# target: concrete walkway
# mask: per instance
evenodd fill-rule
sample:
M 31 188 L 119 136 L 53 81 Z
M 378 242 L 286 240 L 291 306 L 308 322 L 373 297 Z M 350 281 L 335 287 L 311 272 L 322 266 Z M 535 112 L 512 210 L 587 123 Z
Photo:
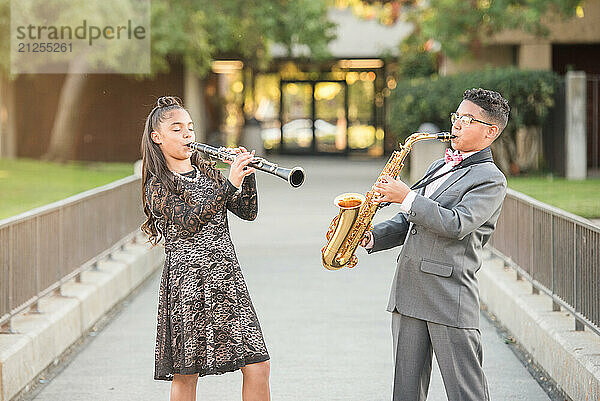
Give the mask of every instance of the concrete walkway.
M 342 192 L 366 192 L 383 166 L 384 161 L 356 161 L 341 159 L 299 158 L 297 162 L 288 158 L 279 160 L 284 167 L 301 162 L 307 173 L 306 184 L 295 190 L 280 179 L 258 172 L 260 216 L 255 222 L 244 222 L 232 216 L 231 225 L 236 248 L 252 298 L 260 319 L 272 360 L 272 394 L 275 401 L 351 400 L 364 401 L 391 399 L 392 361 L 391 351 L 390 316 L 385 310 L 389 288 L 394 272 L 397 249 L 370 255 L 359 249 L 359 265 L 351 270 L 327 271 L 321 266 L 319 249 L 324 245 L 324 233 L 337 211 L 331 201 Z M 155 274 L 128 306 L 76 356 L 60 374 L 33 396 L 36 401 L 145 400 L 168 400 L 170 383 L 153 381 L 153 364 L 157 294 L 159 274 Z M 488 320 L 483 317 L 481 326 L 486 370 L 492 401 L 517 400 L 540 401 L 549 399 L 508 347 Z M 200 378 L 198 388 L 198 400 L 230 401 L 240 399 L 241 373 L 236 372 L 224 375 Z M 438 401 L 446 399 L 440 375 L 436 367 L 427 400 Z M 391 217 L 398 210 L 392 206 L 378 212 L 376 222 Z

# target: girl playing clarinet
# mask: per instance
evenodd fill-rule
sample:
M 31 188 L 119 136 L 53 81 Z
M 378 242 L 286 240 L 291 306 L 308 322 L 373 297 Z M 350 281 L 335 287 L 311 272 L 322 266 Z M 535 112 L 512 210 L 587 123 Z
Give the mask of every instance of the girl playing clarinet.
M 171 400 L 184 401 L 195 400 L 198 376 L 221 374 L 241 369 L 243 376 L 242 397 L 244 401 L 270 401 L 269 378 L 269 358 L 257 316 L 244 281 L 229 232 L 227 217 L 227 210 L 246 220 L 255 220 L 257 213 L 257 195 L 254 169 L 248 166 L 254 155 L 239 147 L 234 161 L 230 162 L 230 171 L 227 180 L 212 164 L 185 145 L 195 140 L 192 119 L 176 97 L 159 97 L 157 104 L 147 117 L 141 145 L 143 159 L 142 182 L 143 206 L 147 219 L 141 227 L 153 245 L 164 239 L 166 257 L 159 292 L 154 379 L 171 381 Z

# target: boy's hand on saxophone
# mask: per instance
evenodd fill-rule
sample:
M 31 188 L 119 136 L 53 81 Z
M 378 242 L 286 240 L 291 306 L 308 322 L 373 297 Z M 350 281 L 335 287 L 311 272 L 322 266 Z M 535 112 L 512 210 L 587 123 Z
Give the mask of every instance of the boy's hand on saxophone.
M 364 248 L 369 249 L 373 247 L 373 235 L 371 231 L 366 231 L 363 236 L 359 244 L 360 246 Z
M 372 199 L 376 203 L 390 202 L 395 203 L 402 203 L 411 190 L 407 185 L 400 180 L 395 179 L 389 175 L 383 174 L 373 187 L 374 191 L 381 195 Z

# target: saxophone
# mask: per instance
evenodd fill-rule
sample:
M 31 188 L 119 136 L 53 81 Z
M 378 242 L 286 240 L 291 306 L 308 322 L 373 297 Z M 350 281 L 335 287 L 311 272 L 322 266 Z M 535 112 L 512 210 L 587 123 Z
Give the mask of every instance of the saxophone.
M 374 200 L 379 194 L 372 189 L 364 196 L 358 193 L 345 193 L 338 196 L 334 199 L 334 204 L 340 209 L 339 213 L 332 221 L 326 234 L 327 245 L 321 249 L 323 266 L 330 270 L 337 270 L 345 266 L 352 268 L 358 263 L 358 259 L 354 254 L 357 247 L 365 232 L 372 229 L 371 222 L 379 206 Z M 394 151 L 379 176 L 377 182 L 381 179 L 382 175 L 386 174 L 392 177 L 397 177 L 404 166 L 404 160 L 411 150 L 415 142 L 428 139 L 436 139 L 447 142 L 455 136 L 448 132 L 434 133 L 428 133 L 422 132 L 410 135 L 400 147 L 398 151 Z

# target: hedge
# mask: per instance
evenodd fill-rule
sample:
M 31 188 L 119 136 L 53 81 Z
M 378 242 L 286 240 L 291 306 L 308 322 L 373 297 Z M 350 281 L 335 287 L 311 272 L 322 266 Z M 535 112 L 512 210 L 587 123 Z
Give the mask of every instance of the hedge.
M 417 78 L 400 82 L 390 95 L 389 102 L 388 125 L 391 131 L 399 140 L 403 140 L 425 122 L 435 123 L 441 130 L 450 131 L 450 113 L 455 111 L 461 101 L 465 90 L 478 87 L 498 91 L 508 100 L 511 108 L 509 122 L 505 134 L 512 135 L 520 126 L 542 126 L 554 102 L 554 95 L 561 78 L 552 71 L 526 71 L 512 68 L 491 69 L 445 76 L 434 76 L 430 78 Z

